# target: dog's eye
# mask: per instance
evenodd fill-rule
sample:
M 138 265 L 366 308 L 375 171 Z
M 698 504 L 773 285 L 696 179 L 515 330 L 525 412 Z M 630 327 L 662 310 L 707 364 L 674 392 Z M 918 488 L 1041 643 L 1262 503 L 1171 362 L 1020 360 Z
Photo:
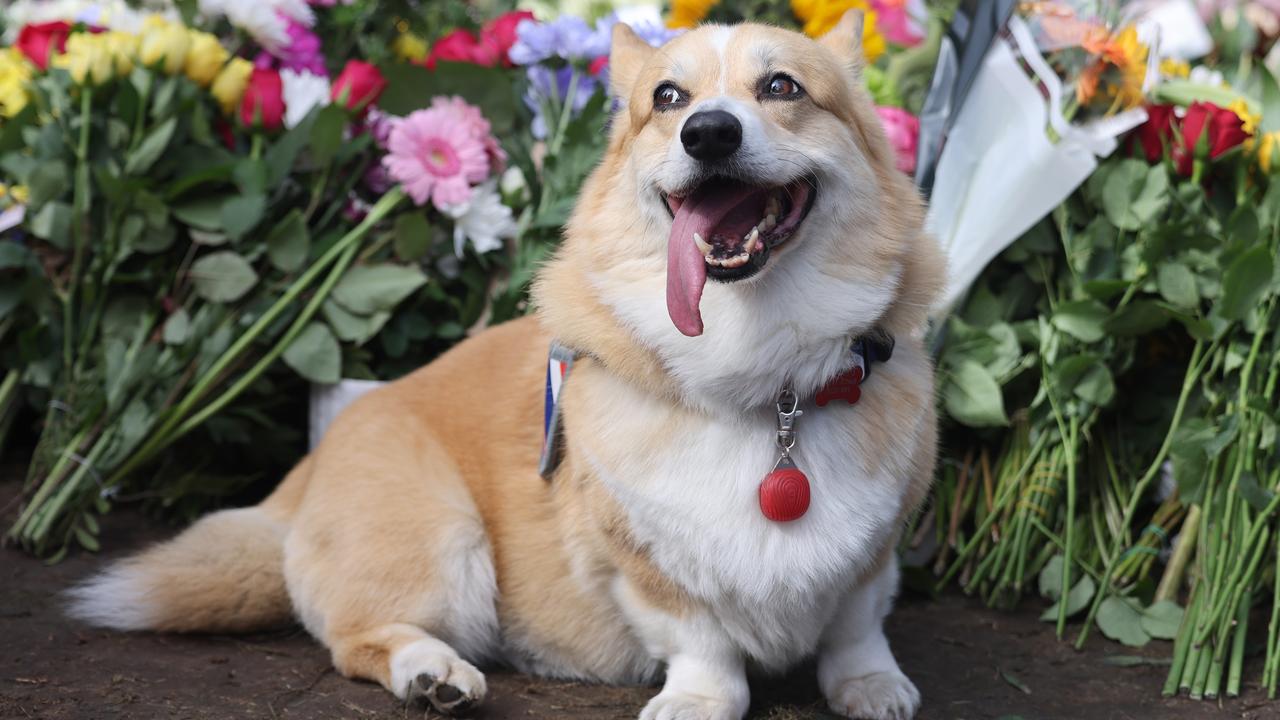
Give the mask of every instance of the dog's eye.
M 777 97 L 791 98 L 800 96 L 803 92 L 801 86 L 792 78 L 785 74 L 780 73 L 771 77 L 766 86 L 766 96 Z
M 654 104 L 656 108 L 663 109 L 684 103 L 687 99 L 685 93 L 673 84 L 669 83 L 665 83 L 657 87 L 654 93 Z

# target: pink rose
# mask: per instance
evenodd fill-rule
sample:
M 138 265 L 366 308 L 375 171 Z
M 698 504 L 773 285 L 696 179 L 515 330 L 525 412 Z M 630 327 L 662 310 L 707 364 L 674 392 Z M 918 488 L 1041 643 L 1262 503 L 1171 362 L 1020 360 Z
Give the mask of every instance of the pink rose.
M 923 28 L 907 8 L 909 0 L 871 0 L 871 5 L 876 17 L 876 28 L 889 42 L 906 47 L 913 47 L 924 40 Z
M 889 140 L 895 151 L 897 169 L 911 176 L 916 168 L 916 159 L 919 130 L 919 119 L 901 108 L 876 106 L 876 110 Z

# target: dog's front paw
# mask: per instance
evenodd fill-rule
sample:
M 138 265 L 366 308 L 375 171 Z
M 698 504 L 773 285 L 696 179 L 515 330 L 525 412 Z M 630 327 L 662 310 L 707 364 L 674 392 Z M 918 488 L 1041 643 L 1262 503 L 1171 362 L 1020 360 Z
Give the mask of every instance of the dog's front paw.
M 641 712 L 639 720 L 740 720 L 745 711 L 737 707 L 731 702 L 708 697 L 676 692 L 662 692 L 651 700 Z
M 909 679 L 898 670 L 881 672 L 846 680 L 839 684 L 834 694 L 827 699 L 833 712 L 858 720 L 911 720 L 915 716 L 921 701 L 920 693 Z

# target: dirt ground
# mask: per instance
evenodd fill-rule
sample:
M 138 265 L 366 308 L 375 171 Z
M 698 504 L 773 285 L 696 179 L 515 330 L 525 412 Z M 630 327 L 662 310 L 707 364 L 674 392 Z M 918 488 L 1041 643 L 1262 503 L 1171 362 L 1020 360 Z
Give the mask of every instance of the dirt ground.
M 211 718 L 421 718 L 432 714 L 404 706 L 378 686 L 343 679 L 330 666 L 326 652 L 300 629 L 245 636 L 187 636 L 113 633 L 76 625 L 60 614 L 58 593 L 111 558 L 171 532 L 130 513 L 119 513 L 104 523 L 103 556 L 78 554 L 51 568 L 12 549 L 0 549 L 0 718 Z M 1280 703 L 1269 705 L 1256 685 L 1258 666 L 1245 673 L 1255 681 L 1241 698 L 1219 705 L 1159 697 L 1165 666 L 1116 667 L 1103 661 L 1110 655 L 1135 655 L 1134 651 L 1095 637 L 1081 653 L 1056 640 L 1050 625 L 1036 621 L 1036 606 L 1011 614 L 993 612 L 962 596 L 949 596 L 937 601 L 904 597 L 888 624 L 890 638 L 901 665 L 924 694 L 921 720 L 1025 719 L 1123 719 L 1280 718 Z M 490 670 L 490 697 L 474 717 L 483 719 L 608 720 L 635 718 L 654 688 L 614 688 L 536 679 L 499 669 Z M 780 679 L 754 680 L 751 718 L 766 720 L 835 718 L 824 709 L 809 666 Z M 0 482 L 0 508 L 19 490 L 16 482 Z M 1164 642 L 1136 653 L 1157 660 L 1171 651 Z

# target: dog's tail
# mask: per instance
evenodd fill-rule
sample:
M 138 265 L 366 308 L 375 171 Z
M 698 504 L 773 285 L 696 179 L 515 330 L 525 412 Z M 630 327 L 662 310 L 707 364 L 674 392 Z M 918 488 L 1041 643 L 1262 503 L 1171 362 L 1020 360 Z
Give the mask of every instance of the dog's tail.
M 283 573 L 283 545 L 288 526 L 309 480 L 311 461 L 305 458 L 273 493 L 258 506 L 211 513 L 174 538 L 121 561 L 69 591 L 69 614 L 91 624 L 122 630 L 193 631 L 225 632 L 254 630 L 287 623 L 292 613 Z

